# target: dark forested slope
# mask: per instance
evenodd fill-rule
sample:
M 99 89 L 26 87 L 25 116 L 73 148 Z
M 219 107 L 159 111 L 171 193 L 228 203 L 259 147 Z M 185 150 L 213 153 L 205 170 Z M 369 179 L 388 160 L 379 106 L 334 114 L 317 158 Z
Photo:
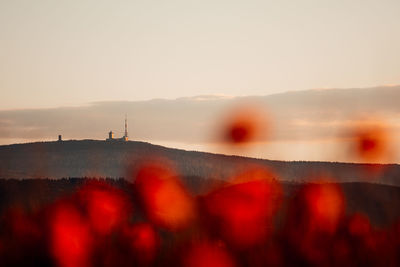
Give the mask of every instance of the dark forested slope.
M 22 209 L 28 212 L 34 212 L 59 199 L 73 194 L 86 183 L 94 180 L 92 179 L 75 178 L 54 180 L 46 179 L 26 179 L 22 180 L 10 179 L 6 179 L 0 180 L 0 214 L 9 210 L 17 208 Z M 346 212 L 351 215 L 355 212 L 359 212 L 368 216 L 373 224 L 377 226 L 385 226 L 394 222 L 400 218 L 400 209 L 396 208 L 400 206 L 400 187 L 365 183 L 356 183 L 343 183 L 339 185 L 343 191 L 346 203 Z M 135 196 L 133 188 L 133 184 L 123 179 L 106 179 L 105 182 L 126 192 L 134 202 Z M 202 178 L 188 178 L 185 183 L 186 187 L 195 195 L 199 195 L 204 194 L 208 188 L 201 183 Z M 304 184 L 297 183 L 283 182 L 282 185 L 285 197 L 285 201 L 289 201 Z
M 129 178 L 130 172 L 144 160 L 156 157 L 168 159 L 175 164 L 179 173 L 183 176 L 194 176 L 224 180 L 236 173 L 249 164 L 256 164 L 269 167 L 275 171 L 279 179 L 297 181 L 310 181 L 321 176 L 329 177 L 340 182 L 346 182 L 363 181 L 393 185 L 400 185 L 400 166 L 396 164 L 375 166 L 360 164 L 320 162 L 289 162 L 257 159 L 200 152 L 178 150 L 142 142 L 131 141 L 127 142 L 112 142 L 89 140 L 79 141 L 43 142 L 0 146 L 0 178 L 32 178 L 47 177 L 51 178 L 96 176 L 97 177 L 122 177 Z

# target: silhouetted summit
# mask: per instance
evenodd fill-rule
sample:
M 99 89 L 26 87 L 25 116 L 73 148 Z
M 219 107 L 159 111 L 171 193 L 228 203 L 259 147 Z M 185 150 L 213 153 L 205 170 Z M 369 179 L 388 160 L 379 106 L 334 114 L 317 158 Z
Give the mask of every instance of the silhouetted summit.
M 325 162 L 290 162 L 259 159 L 174 149 L 143 142 L 132 141 L 124 142 L 112 142 L 92 140 L 70 141 L 58 142 L 42 142 L 23 144 L 6 145 L 0 146 L 0 178 L 39 178 L 44 177 L 51 178 L 74 177 L 110 177 L 115 178 L 124 177 L 129 179 L 129 173 L 143 161 L 153 158 L 164 158 L 175 164 L 178 171 L 183 177 L 195 176 L 207 179 L 216 179 L 225 180 L 250 164 L 255 164 L 269 167 L 276 173 L 278 179 L 300 182 L 311 181 L 322 177 L 341 182 L 365 181 L 375 183 L 382 183 L 392 185 L 400 185 L 400 166 L 396 164 L 375 166 L 367 164 L 339 163 Z

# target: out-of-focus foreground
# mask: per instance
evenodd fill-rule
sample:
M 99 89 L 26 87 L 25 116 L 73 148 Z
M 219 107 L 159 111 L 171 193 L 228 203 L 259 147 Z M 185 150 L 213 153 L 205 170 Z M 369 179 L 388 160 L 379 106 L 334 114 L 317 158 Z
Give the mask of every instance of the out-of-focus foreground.
M 229 183 L 216 180 L 208 181 L 208 186 L 202 185 L 199 179 L 179 179 L 179 175 L 163 165 L 147 164 L 134 175 L 138 178 L 132 183 L 122 179 L 83 179 L 75 178 L 56 180 L 41 179 L 19 180 L 0 180 L 1 202 L 0 261 L 2 266 L 18 265 L 27 266 L 227 266 L 289 266 L 302 264 L 309 265 L 399 265 L 400 231 L 400 211 L 396 207 L 400 206 L 400 188 L 393 186 L 365 183 L 302 183 L 278 182 L 269 170 L 253 168 L 237 176 Z

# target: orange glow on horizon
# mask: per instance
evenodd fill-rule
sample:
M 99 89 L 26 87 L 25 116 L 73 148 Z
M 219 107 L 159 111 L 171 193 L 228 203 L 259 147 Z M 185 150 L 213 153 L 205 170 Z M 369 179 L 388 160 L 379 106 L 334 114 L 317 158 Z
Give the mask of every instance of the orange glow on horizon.
M 224 117 L 220 126 L 221 130 L 219 139 L 224 145 L 225 144 L 237 147 L 242 147 L 254 143 L 267 141 L 269 136 L 270 126 L 267 116 L 263 110 L 255 104 L 242 104 L 232 110 Z
M 390 162 L 391 158 L 391 148 L 392 138 L 388 129 L 388 126 L 381 121 L 375 120 L 369 120 L 356 125 L 350 133 L 351 134 L 352 150 L 350 151 L 356 158 L 360 159 L 364 162 L 369 163 L 373 163 Z

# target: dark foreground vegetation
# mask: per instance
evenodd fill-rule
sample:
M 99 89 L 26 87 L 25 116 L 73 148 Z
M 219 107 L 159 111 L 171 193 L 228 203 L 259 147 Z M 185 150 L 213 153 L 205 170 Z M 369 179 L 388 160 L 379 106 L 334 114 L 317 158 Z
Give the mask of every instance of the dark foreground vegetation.
M 229 183 L 216 180 L 207 180 L 194 176 L 178 179 L 176 173 L 162 165 L 152 164 L 139 168 L 131 182 L 124 179 L 73 178 L 54 180 L 46 179 L 0 180 L 0 266 L 259 266 L 299 266 L 303 265 L 350 266 L 395 266 L 400 264 L 400 187 L 367 183 L 306 183 L 280 182 L 264 169 L 251 169 L 232 178 Z

